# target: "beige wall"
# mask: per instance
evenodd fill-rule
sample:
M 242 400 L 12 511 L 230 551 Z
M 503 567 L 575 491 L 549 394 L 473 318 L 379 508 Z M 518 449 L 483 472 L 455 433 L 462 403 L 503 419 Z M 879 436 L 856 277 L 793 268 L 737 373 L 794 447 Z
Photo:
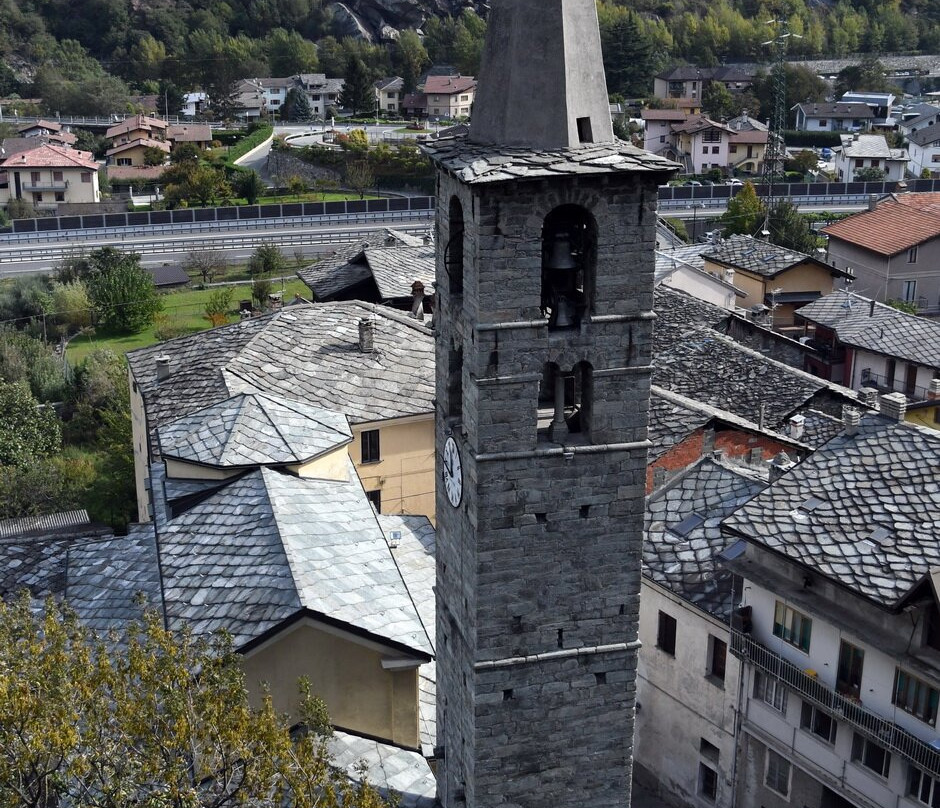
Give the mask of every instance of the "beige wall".
M 32 168 L 27 166 L 8 171 L 8 188 L 0 189 L 0 204 L 4 204 L 15 196 L 15 176 L 19 175 L 21 188 L 20 197 L 32 201 L 36 207 L 53 208 L 60 203 L 76 203 L 99 202 L 100 196 L 97 169 L 79 169 L 74 167 Z M 82 174 L 90 175 L 90 182 L 82 182 Z M 34 193 L 42 194 L 42 201 L 34 201 Z M 38 182 L 33 180 L 32 174 L 35 170 L 39 175 Z M 55 179 L 54 172 L 61 172 L 61 180 Z M 61 200 L 56 200 L 57 191 L 65 197 Z
M 403 513 L 427 516 L 434 521 L 435 497 L 435 451 L 433 415 L 353 426 L 354 439 L 348 450 L 366 491 L 381 490 L 381 511 L 388 514 Z M 362 432 L 372 429 L 380 429 L 380 462 L 363 464 L 361 458 Z
M 255 699 L 260 694 L 262 683 L 267 683 L 277 710 L 297 719 L 300 701 L 297 684 L 300 677 L 307 677 L 311 683 L 312 692 L 324 699 L 334 726 L 375 737 L 412 749 L 420 749 L 418 703 L 418 669 L 383 670 L 382 659 L 401 658 L 393 653 L 383 652 L 381 646 L 308 620 L 302 620 L 268 643 L 244 655 L 243 662 L 247 685 Z
M 147 425 L 142 396 L 129 370 L 130 401 L 135 475 L 138 509 L 138 521 L 147 522 L 151 520 L 151 516 L 149 506 L 150 498 L 146 483 L 149 478 L 149 459 Z
M 120 160 L 131 159 L 130 166 L 146 166 L 145 156 L 145 152 L 148 147 L 141 145 L 137 145 L 122 151 L 111 155 L 109 159 L 111 165 L 128 165 L 117 162 Z

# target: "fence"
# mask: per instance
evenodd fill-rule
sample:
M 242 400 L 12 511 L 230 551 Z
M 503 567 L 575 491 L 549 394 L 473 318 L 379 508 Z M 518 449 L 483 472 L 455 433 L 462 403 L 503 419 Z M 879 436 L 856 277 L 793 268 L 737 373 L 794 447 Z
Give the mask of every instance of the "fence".
M 841 200 L 846 205 L 845 197 L 853 197 L 866 198 L 872 195 L 881 196 L 898 192 L 899 182 L 881 182 L 824 183 L 794 183 L 774 185 L 774 195 L 778 198 L 794 198 L 813 197 L 830 198 L 835 203 Z M 659 204 L 675 202 L 724 204 L 741 189 L 726 185 L 712 186 L 663 186 L 659 188 Z M 933 192 L 940 191 L 940 180 L 920 179 L 907 181 L 901 190 L 912 192 Z M 756 183 L 755 188 L 759 197 L 767 195 L 768 186 Z

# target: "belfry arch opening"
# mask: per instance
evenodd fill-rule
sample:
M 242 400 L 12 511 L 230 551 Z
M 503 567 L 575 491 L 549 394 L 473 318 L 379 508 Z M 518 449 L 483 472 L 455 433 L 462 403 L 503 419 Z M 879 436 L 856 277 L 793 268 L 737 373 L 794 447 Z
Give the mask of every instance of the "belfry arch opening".
M 544 220 L 542 234 L 541 313 L 548 319 L 549 330 L 579 327 L 583 319 L 592 312 L 597 253 L 597 230 L 594 218 L 589 211 L 578 205 L 569 204 L 553 209 Z
M 580 362 L 570 370 L 564 370 L 554 363 L 545 363 L 539 387 L 537 420 L 539 438 L 556 443 L 579 442 L 588 444 L 591 440 L 591 432 L 593 405 L 593 369 L 589 362 Z
M 452 196 L 449 203 L 447 244 L 445 250 L 444 258 L 448 281 L 448 290 L 450 295 L 454 296 L 463 294 L 464 270 L 465 235 L 464 214 L 462 204 L 456 196 Z

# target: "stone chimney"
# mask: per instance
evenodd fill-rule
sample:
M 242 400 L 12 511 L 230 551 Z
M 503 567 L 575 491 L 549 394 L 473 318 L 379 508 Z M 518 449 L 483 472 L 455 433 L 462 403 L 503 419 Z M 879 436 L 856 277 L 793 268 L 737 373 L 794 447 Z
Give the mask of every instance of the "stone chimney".
M 795 440 L 801 439 L 804 433 L 805 427 L 805 416 L 801 415 L 794 415 L 789 420 L 789 436 Z
M 155 358 L 156 377 L 158 383 L 164 381 L 170 377 L 171 373 L 171 358 L 167 355 L 160 355 Z
M 846 404 L 843 408 L 843 419 L 844 431 L 847 436 L 853 436 L 857 434 L 858 428 L 861 418 L 861 414 L 859 410 Z
M 878 390 L 875 388 L 866 386 L 859 389 L 858 393 L 860 402 L 868 408 L 877 410 L 879 405 L 878 402 Z
M 769 466 L 769 481 L 771 484 L 777 481 L 788 471 L 796 465 L 785 452 L 781 451 L 774 457 Z
M 879 200 L 877 194 L 870 194 L 868 202 L 868 211 L 874 211 L 877 209 Z
M 410 316 L 420 321 L 424 321 L 424 309 L 425 287 L 421 281 L 415 280 L 412 285 L 412 304 Z
M 375 325 L 372 317 L 364 317 L 359 320 L 359 347 L 361 352 L 366 353 L 372 353 L 374 350 L 374 337 Z
M 880 410 L 881 414 L 899 422 L 904 421 L 906 413 L 907 403 L 907 397 L 902 393 L 897 392 L 880 396 Z
M 933 378 L 930 382 L 927 393 L 927 400 L 934 401 L 940 399 L 940 378 Z

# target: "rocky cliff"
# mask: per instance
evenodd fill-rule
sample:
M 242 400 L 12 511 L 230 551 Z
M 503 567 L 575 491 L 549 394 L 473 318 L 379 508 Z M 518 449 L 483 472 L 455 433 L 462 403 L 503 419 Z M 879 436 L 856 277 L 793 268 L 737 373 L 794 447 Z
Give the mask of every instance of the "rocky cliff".
M 465 8 L 471 8 L 484 15 L 489 4 L 480 0 L 346 0 L 331 5 L 336 25 L 343 35 L 375 41 L 395 38 L 400 30 L 408 28 L 420 28 L 426 19 L 432 16 L 457 15 Z

